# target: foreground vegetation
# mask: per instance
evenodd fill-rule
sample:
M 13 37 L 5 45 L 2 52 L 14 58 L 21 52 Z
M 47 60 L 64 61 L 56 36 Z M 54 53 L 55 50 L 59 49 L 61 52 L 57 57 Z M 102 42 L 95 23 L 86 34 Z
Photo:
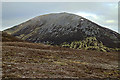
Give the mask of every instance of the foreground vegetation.
M 60 45 L 63 47 L 77 49 L 82 49 L 89 50 L 93 50 L 106 52 L 118 51 L 116 52 L 120 51 L 120 48 L 109 48 L 105 46 L 104 46 L 102 42 L 97 40 L 96 37 L 87 37 L 85 40 L 81 41 L 74 41 L 70 43 L 65 42 L 62 44 Z
M 2 56 L 3 64 L 2 62 L 3 68 L 3 78 L 119 78 L 119 71 L 117 70 L 118 64 L 118 53 L 114 52 L 102 52 L 87 50 L 81 50 L 66 48 L 59 47 L 41 44 L 34 43 L 20 42 L 3 42 L 2 51 Z

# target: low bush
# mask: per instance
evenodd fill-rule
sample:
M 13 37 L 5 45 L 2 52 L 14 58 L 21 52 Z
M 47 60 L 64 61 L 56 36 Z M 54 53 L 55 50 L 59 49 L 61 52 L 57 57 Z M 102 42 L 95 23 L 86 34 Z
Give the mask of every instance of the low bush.
M 62 44 L 60 45 L 63 47 L 69 48 L 80 49 L 91 50 L 95 50 L 105 52 L 116 51 L 120 51 L 120 49 L 118 48 L 109 48 L 105 46 L 104 46 L 102 42 L 97 40 L 96 37 L 87 37 L 87 38 L 81 41 L 74 41 L 70 43 L 65 42 Z

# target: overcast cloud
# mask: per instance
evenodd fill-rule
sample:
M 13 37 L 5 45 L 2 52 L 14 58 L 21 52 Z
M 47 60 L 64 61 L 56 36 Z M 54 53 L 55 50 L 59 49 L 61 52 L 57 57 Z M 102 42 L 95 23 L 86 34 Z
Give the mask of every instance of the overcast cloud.
M 2 5 L 2 28 L 1 26 L 0 30 L 8 29 L 6 28 L 12 27 L 23 22 L 28 20 L 34 17 L 41 15 L 50 13 L 54 13 L 67 12 L 77 14 L 86 18 L 104 27 L 106 27 L 115 31 L 118 32 L 118 5 L 117 1 L 116 3 L 111 2 L 113 3 L 103 2 L 104 3 L 96 2 L 65 2 L 3 2 Z

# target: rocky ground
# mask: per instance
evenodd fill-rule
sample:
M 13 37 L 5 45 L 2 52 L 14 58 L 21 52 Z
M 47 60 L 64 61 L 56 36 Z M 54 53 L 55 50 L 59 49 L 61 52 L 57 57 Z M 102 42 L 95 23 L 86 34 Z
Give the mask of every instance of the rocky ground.
M 2 66 L 3 74 L 3 78 L 109 78 L 120 78 L 119 73 L 118 69 L 117 71 L 118 63 L 118 53 L 114 52 L 113 53 L 107 52 L 108 53 L 102 52 L 83 50 L 79 50 L 66 48 L 62 48 L 60 47 L 47 45 L 34 43 L 20 42 L 3 42 L 2 45 L 2 59 L 3 61 Z

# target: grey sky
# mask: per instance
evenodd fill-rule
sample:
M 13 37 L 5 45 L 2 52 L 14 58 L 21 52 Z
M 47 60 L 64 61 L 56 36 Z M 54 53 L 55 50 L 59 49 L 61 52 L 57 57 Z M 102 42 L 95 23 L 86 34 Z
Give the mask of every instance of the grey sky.
M 32 18 L 40 15 L 52 13 L 67 12 L 77 14 L 86 18 L 94 22 L 95 22 L 100 25 L 106 27 L 115 31 L 118 32 L 118 3 L 112 2 L 113 3 L 103 2 L 104 3 L 100 2 L 75 2 L 77 3 L 73 2 L 3 2 L 2 5 L 2 28 L 1 26 L 0 30 L 8 29 L 6 28 L 13 27 L 15 25 L 19 24 Z

